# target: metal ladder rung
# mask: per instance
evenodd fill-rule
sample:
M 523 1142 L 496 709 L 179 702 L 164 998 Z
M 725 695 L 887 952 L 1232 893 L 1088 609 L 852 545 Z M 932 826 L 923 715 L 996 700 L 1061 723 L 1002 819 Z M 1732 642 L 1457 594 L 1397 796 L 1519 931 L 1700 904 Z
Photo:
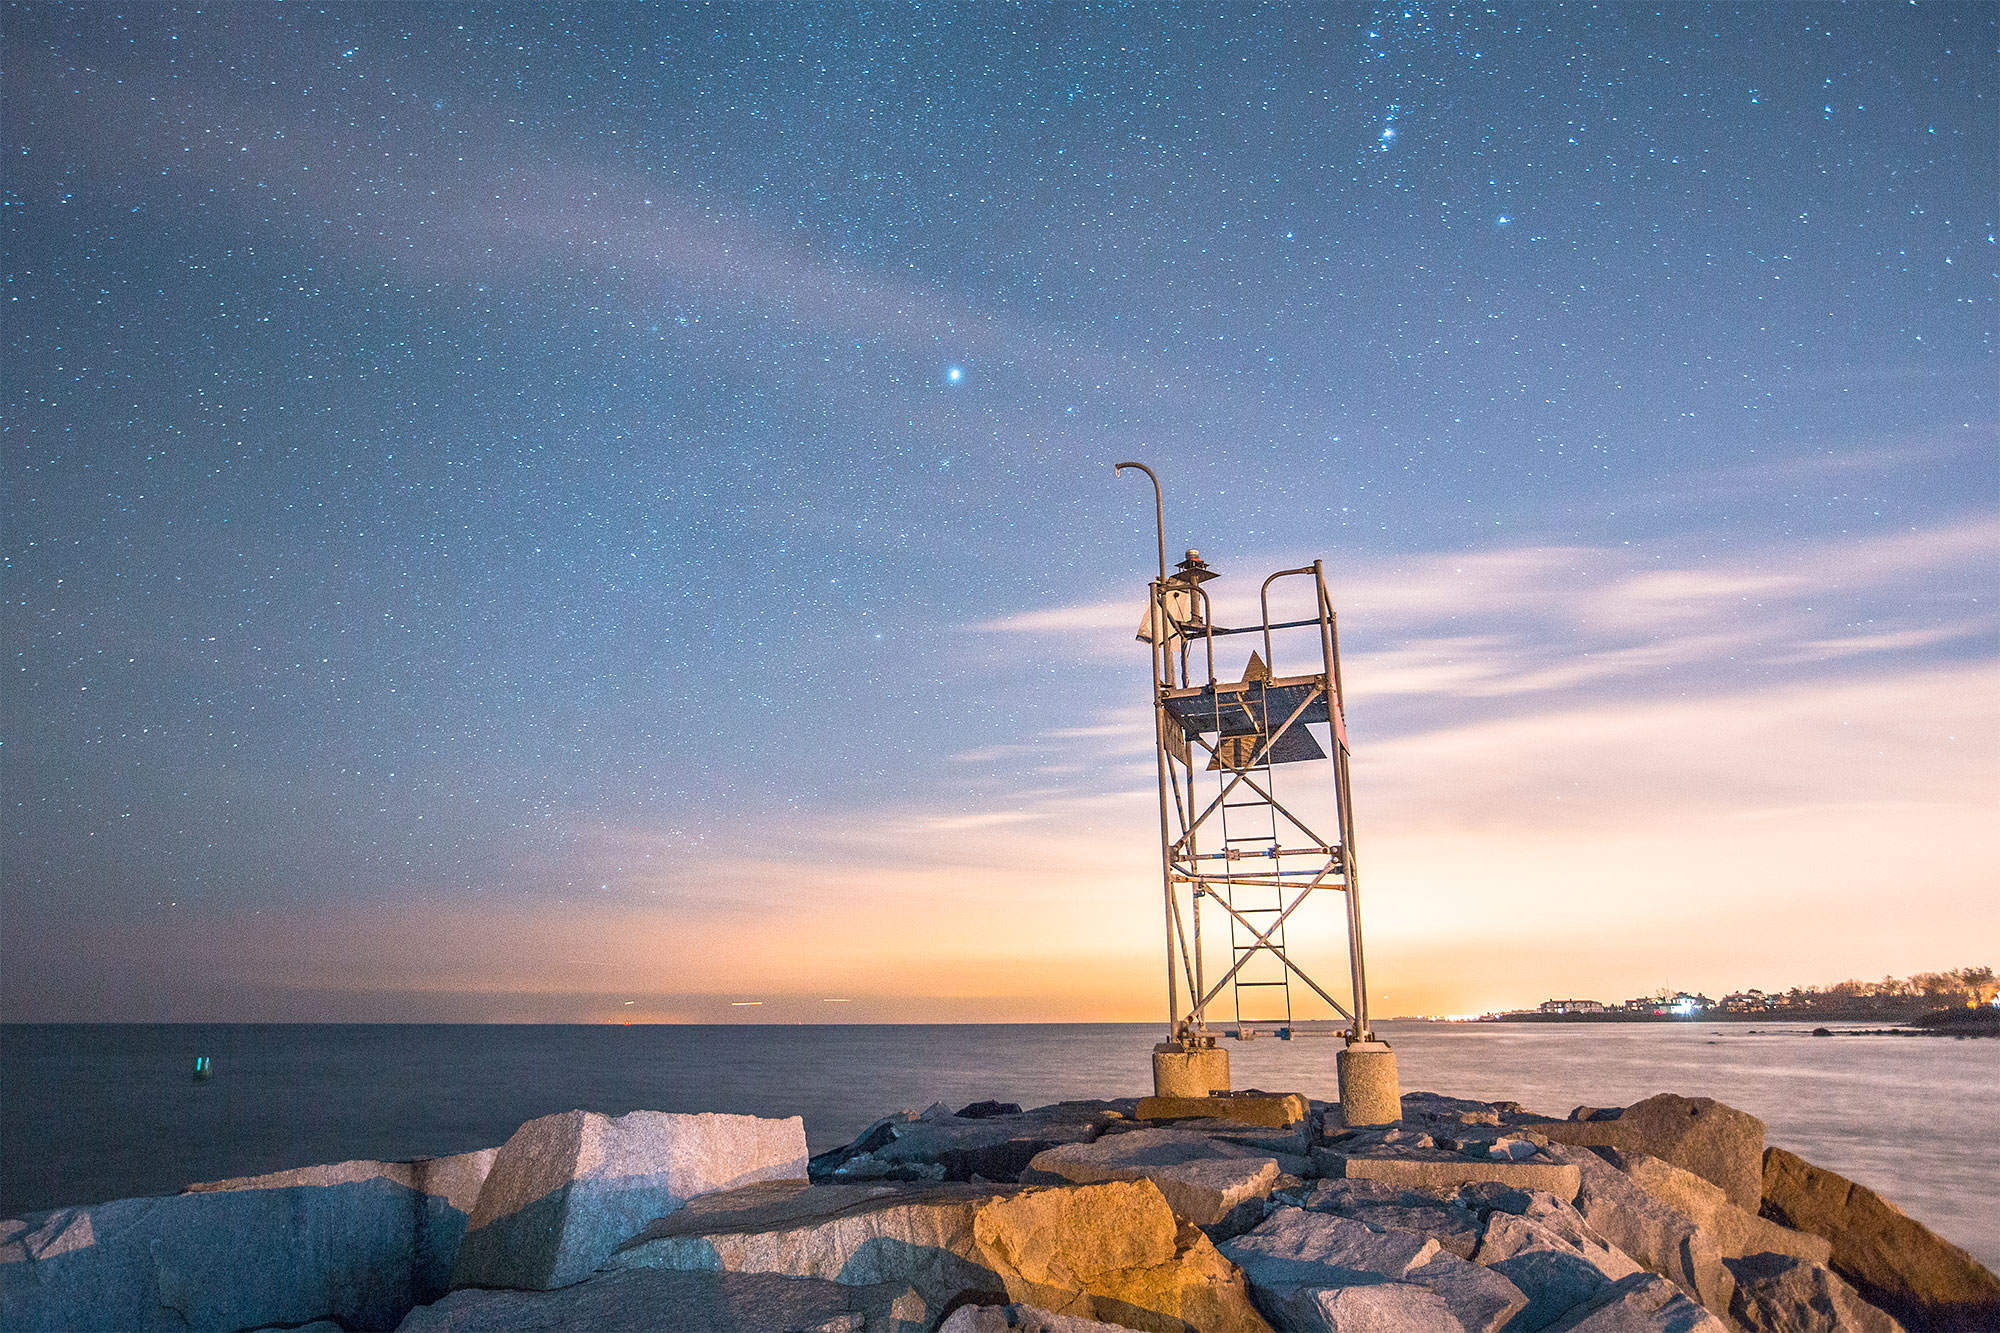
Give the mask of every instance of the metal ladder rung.
M 1286 955 L 1283 931 L 1286 895 L 1282 887 L 1250 880 L 1238 884 L 1233 863 L 1242 860 L 1267 860 L 1281 878 L 1278 859 L 1285 854 L 1275 801 L 1260 792 L 1245 800 L 1222 800 L 1221 852 L 1231 869 L 1220 881 L 1232 911 L 1230 948 L 1237 968 L 1231 984 L 1236 1000 L 1239 1039 L 1290 1024 L 1290 974 L 1282 970 L 1275 980 L 1246 979 L 1241 972 L 1260 953 L 1269 952 L 1282 961 Z M 1276 989 L 1280 995 L 1259 1003 L 1280 1006 L 1283 1012 L 1254 1018 L 1243 1013 L 1242 992 L 1247 989 Z M 1258 761 L 1239 770 L 1270 782 L 1272 771 L 1267 744 L 1259 737 Z M 1271 937 L 1259 940 L 1254 918 L 1273 918 L 1267 927 Z M 1270 906 L 1240 906 L 1239 891 L 1255 900 L 1275 903 Z M 1231 824 L 1240 829 L 1247 825 L 1260 830 L 1254 833 L 1231 835 Z M 1252 943 L 1244 943 L 1238 931 L 1247 928 Z M 1268 977 L 1269 968 L 1259 967 Z

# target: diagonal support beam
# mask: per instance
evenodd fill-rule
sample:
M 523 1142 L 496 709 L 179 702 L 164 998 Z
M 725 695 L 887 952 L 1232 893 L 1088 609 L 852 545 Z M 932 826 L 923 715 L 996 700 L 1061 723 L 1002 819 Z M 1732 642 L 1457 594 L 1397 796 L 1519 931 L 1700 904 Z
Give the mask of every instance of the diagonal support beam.
M 1174 844 L 1175 849 L 1184 851 L 1191 837 L 1207 819 L 1219 809 L 1239 784 L 1245 784 L 1276 809 L 1303 835 L 1322 845 L 1327 845 L 1321 837 L 1250 775 L 1249 768 L 1239 769 L 1226 765 L 1234 774 L 1217 796 L 1191 824 L 1185 825 L 1181 838 Z M 1314 690 L 1294 711 L 1258 751 L 1258 757 L 1294 724 L 1320 691 Z M 1211 756 L 1220 759 L 1219 744 L 1211 745 L 1198 734 L 1193 741 Z
M 1293 962 L 1282 949 L 1270 943 L 1270 938 L 1318 885 L 1318 880 L 1306 887 L 1269 927 L 1261 930 L 1231 904 L 1217 895 L 1209 894 L 1220 908 L 1241 923 L 1253 936 L 1256 942 L 1237 958 L 1229 971 L 1202 996 L 1196 1010 L 1202 1009 L 1222 991 L 1257 951 L 1267 950 L 1274 954 L 1285 968 L 1295 975 L 1345 1018 L 1353 1021 L 1353 1015 L 1313 979 Z M 1333 870 L 1330 866 L 1320 874 L 1322 879 Z M 1205 891 L 1197 883 L 1196 890 L 1198 894 Z

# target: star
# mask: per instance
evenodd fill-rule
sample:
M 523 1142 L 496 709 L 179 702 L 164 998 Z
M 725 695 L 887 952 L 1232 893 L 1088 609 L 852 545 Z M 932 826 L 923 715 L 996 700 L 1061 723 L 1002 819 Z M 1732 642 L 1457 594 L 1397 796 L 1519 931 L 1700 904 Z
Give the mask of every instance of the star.
M 949 383 L 956 384 L 961 382 L 964 376 L 963 368 L 957 365 L 953 365 L 947 368 L 945 377 Z

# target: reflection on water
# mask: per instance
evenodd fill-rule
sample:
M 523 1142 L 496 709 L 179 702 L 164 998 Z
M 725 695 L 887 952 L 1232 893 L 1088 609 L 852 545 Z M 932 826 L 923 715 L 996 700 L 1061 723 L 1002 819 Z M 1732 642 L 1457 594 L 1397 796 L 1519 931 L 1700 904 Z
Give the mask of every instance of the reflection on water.
M 1149 1090 L 1151 1027 L 1108 1025 L 879 1027 L 233 1026 L 0 1026 L 0 1214 L 177 1189 L 188 1182 L 347 1159 L 451 1153 L 500 1143 L 523 1119 L 579 1106 L 614 1113 L 637 1108 L 804 1116 L 813 1151 L 839 1144 L 885 1110 L 995 1098 L 1031 1105 L 1067 1098 L 1139 1095 Z M 1380 1031 L 1397 1048 L 1404 1088 L 1519 1103 L 1559 1117 L 1576 1105 L 1621 1106 L 1661 1091 L 1710 1096 L 1765 1119 L 1771 1141 L 1873 1187 L 1989 1265 L 2000 1266 L 2000 1159 L 1987 1132 L 2000 1079 L 2000 1041 L 1871 1037 L 1810 1038 L 1805 1024 L 1447 1025 L 1386 1023 Z M 1297 1091 L 1332 1100 L 1336 1041 L 1230 1043 L 1235 1086 Z M 190 1076 L 197 1055 L 211 1057 L 214 1077 L 199 1083 Z

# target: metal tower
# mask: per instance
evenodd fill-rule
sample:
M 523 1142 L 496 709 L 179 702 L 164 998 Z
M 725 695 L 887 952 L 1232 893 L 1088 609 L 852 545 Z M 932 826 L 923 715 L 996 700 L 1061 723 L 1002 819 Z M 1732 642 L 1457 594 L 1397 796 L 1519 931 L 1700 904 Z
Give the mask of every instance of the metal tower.
M 1342 699 L 1337 625 L 1320 562 L 1271 574 L 1261 583 L 1258 620 L 1234 626 L 1219 625 L 1208 585 L 1219 576 L 1192 549 L 1170 574 L 1165 559 L 1164 508 L 1158 478 L 1143 464 L 1126 462 L 1153 480 L 1159 531 L 1159 569 L 1138 638 L 1151 645 L 1167 956 L 1167 995 L 1172 1049 L 1193 1052 L 1214 1048 L 1210 1007 L 1228 1007 L 1221 1031 L 1236 1038 L 1339 1035 L 1354 1047 L 1378 1050 L 1368 1019 L 1347 740 Z M 1348 976 L 1324 986 L 1295 958 L 1287 935 L 1329 936 L 1327 915 L 1301 909 L 1326 906 L 1332 894 L 1343 899 Z M 1273 587 L 1296 608 L 1309 595 L 1309 613 L 1273 620 Z M 1228 1087 L 1224 1055 L 1220 1086 Z

